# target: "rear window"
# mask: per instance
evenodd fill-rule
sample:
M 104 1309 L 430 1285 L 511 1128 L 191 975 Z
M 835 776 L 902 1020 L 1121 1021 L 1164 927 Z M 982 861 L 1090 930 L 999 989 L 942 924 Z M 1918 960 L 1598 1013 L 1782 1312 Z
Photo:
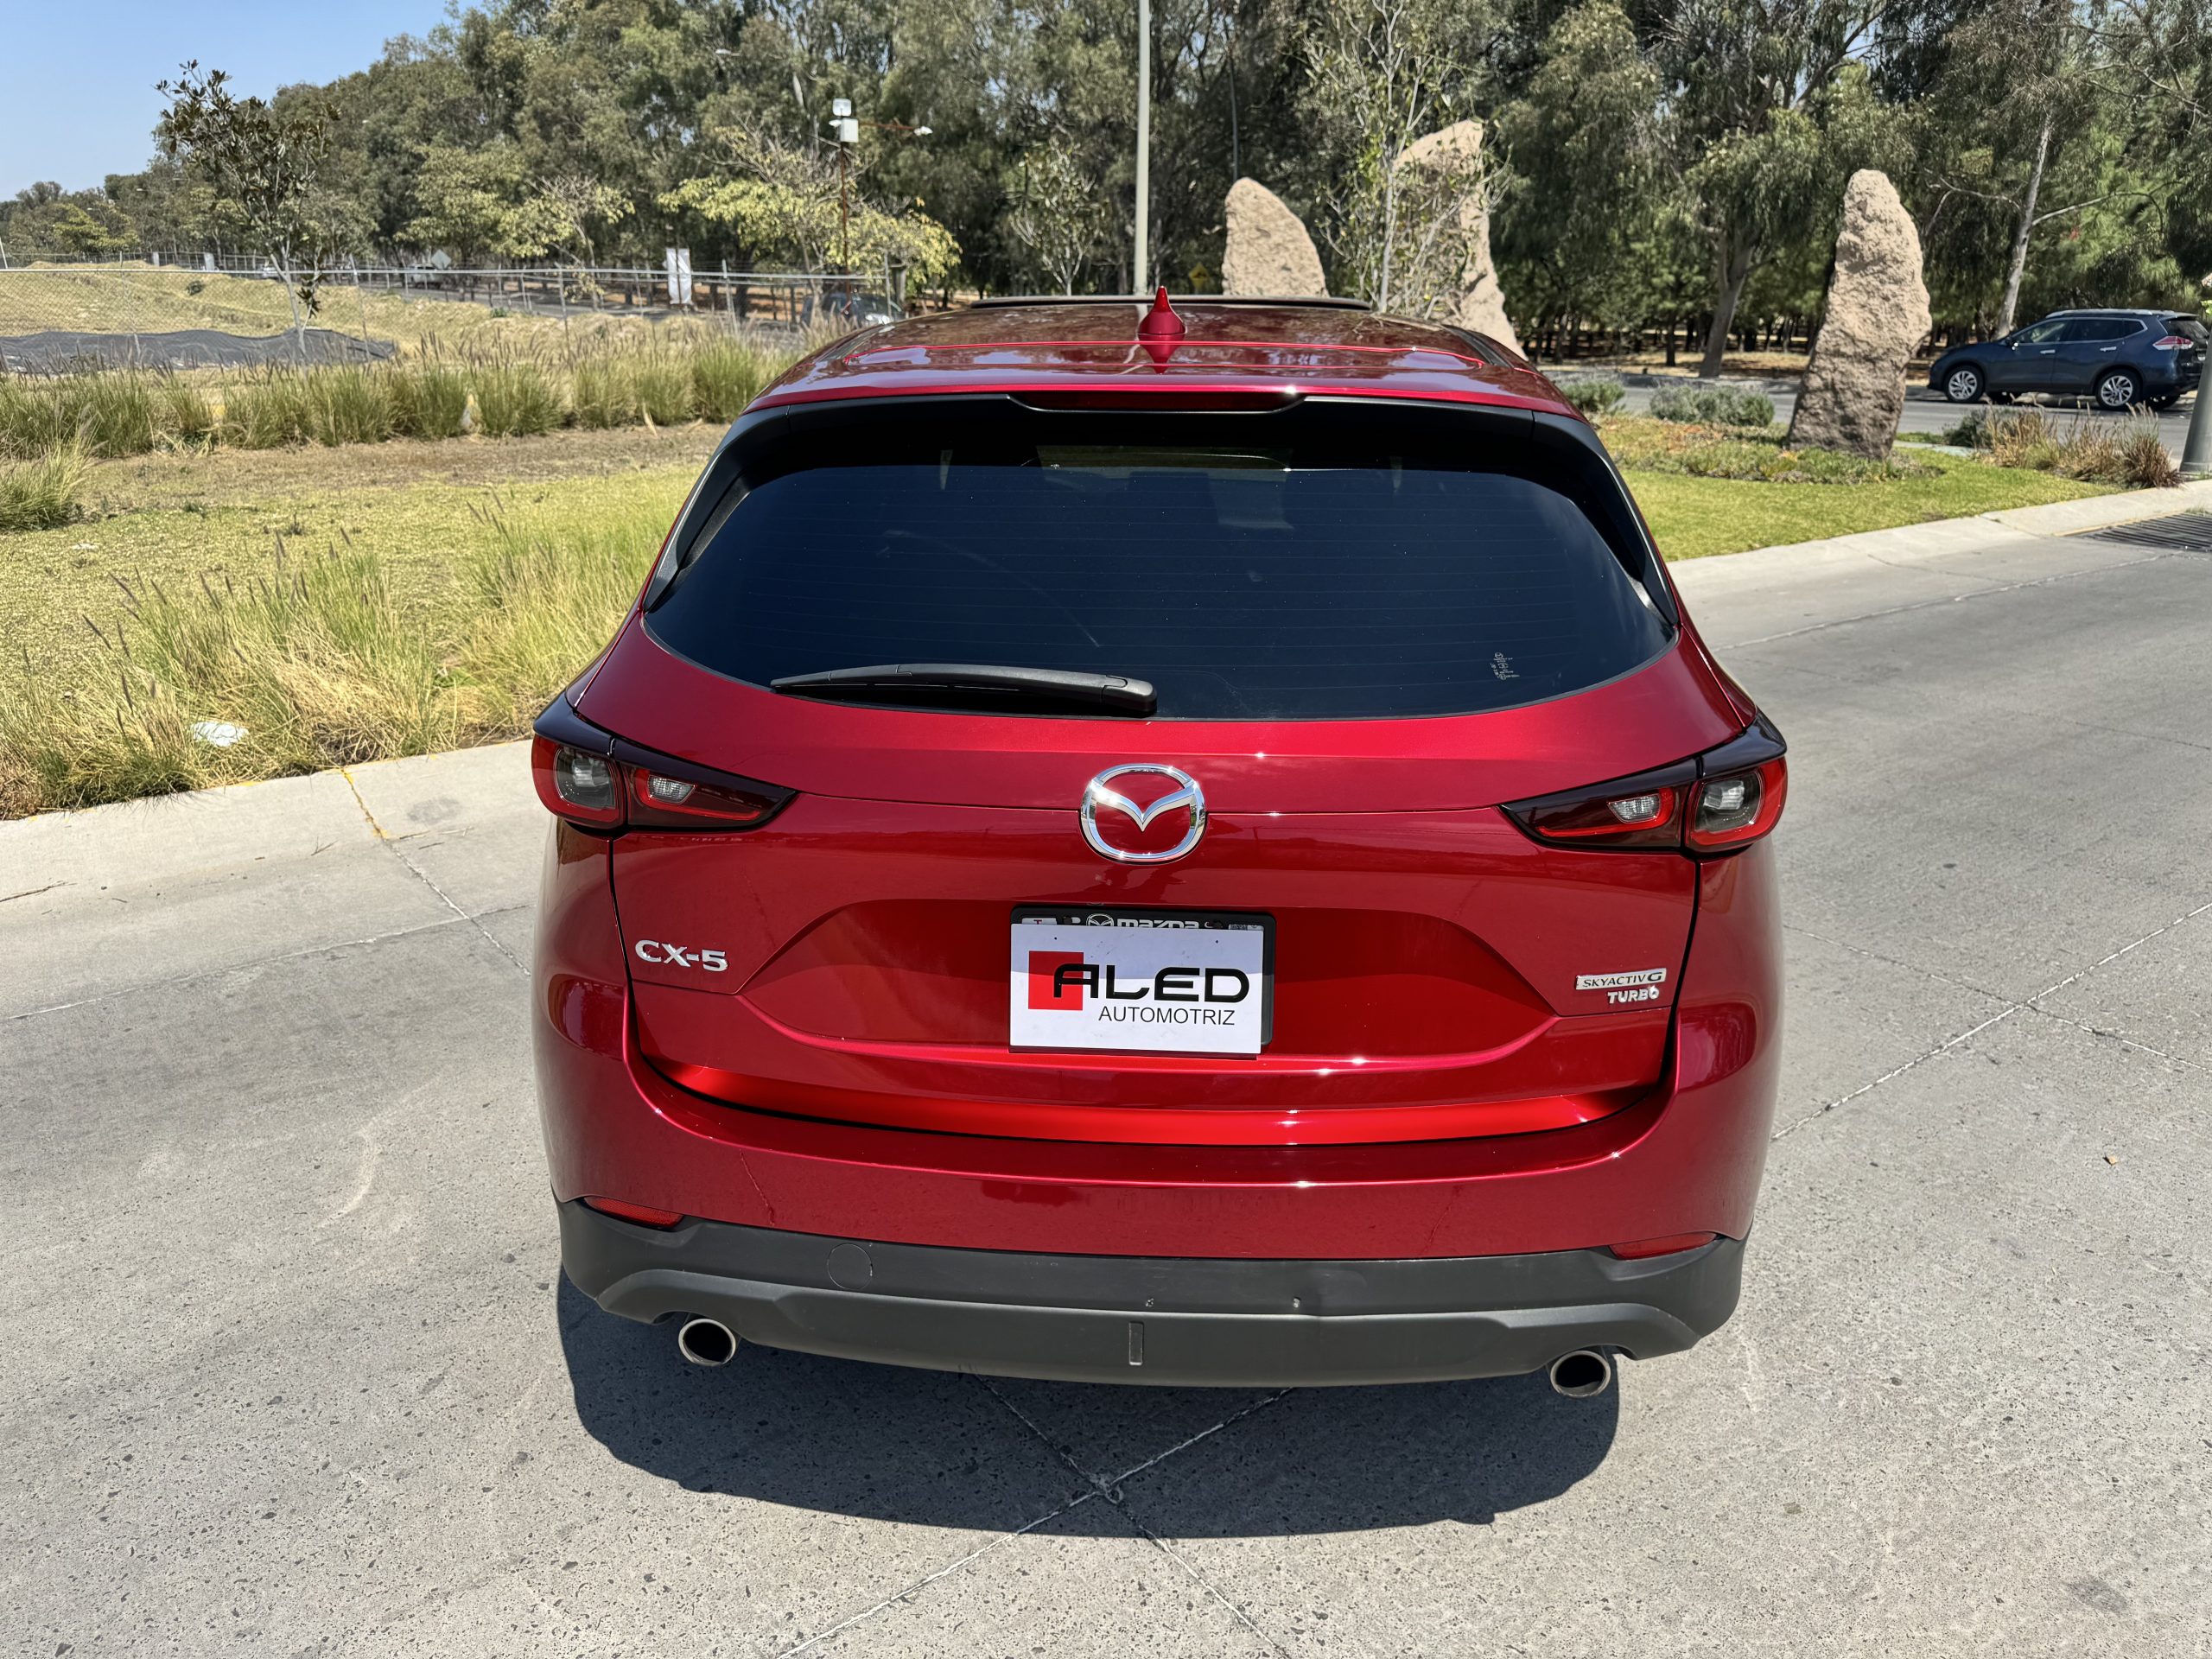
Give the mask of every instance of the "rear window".
M 1646 587 L 1648 552 L 1605 463 L 1564 439 L 1532 442 L 1529 416 L 1457 426 L 1370 408 L 1330 416 L 982 418 L 946 411 L 836 437 L 823 431 L 755 459 L 678 531 L 685 563 L 648 618 L 662 643 L 711 671 L 753 683 L 841 669 L 918 662 L 998 664 L 1132 677 L 1154 683 L 1160 718 L 1205 720 L 1349 719 L 1487 712 L 1580 690 L 1643 665 L 1665 647 L 1672 631 Z

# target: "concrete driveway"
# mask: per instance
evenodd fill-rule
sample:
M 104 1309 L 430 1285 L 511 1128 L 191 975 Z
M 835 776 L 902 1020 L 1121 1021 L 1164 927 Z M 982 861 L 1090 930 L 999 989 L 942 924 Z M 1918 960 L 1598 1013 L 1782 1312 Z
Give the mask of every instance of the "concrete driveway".
M 1613 1394 L 1571 1402 L 1541 1381 L 1286 1394 L 1116 1390 L 912 1373 L 750 1349 L 720 1372 L 680 1363 L 669 1333 L 606 1319 L 561 1284 L 524 1043 L 524 969 L 541 823 L 514 747 L 0 826 L 0 1648 L 10 1653 L 1460 1655 L 2202 1653 L 2212 1647 L 2212 556 L 1977 522 L 1707 561 L 1680 572 L 1709 635 L 1793 740 L 1793 800 L 1780 836 L 1789 923 L 1788 1072 L 1741 1313 L 1692 1354 L 1628 1368 Z M 2013 519 L 2050 529 L 2114 512 L 2094 501 Z

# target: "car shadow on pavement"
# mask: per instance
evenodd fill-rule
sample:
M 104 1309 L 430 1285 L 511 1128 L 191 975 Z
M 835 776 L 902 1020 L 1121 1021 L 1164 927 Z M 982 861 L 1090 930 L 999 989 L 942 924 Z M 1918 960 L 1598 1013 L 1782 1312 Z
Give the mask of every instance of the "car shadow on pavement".
M 620 1460 L 683 1488 L 859 1517 L 957 1528 L 997 1529 L 1056 1492 L 1072 1498 L 1090 1485 L 1081 1475 L 1120 1478 L 1152 1526 L 1180 1536 L 1249 1536 L 1365 1530 L 1452 1519 L 1471 1524 L 1558 1496 L 1592 1472 L 1608 1455 L 1618 1423 L 1618 1388 L 1594 1400 L 1560 1399 L 1541 1376 L 1459 1383 L 1297 1390 L 1271 1402 L 1260 1391 L 1164 1389 L 1029 1382 L 987 1384 L 965 1376 L 855 1363 L 748 1346 L 726 1368 L 702 1370 L 680 1358 L 671 1326 L 646 1326 L 604 1313 L 563 1276 L 557 1299 L 559 1332 L 582 1427 Z M 1248 1408 L 1250 1414 L 1136 1474 L 1140 1465 Z

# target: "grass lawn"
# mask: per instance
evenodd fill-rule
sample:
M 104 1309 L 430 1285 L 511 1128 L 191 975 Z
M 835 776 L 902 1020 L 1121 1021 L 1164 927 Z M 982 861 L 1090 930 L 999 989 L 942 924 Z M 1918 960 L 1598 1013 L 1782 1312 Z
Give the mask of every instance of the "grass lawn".
M 1762 483 L 1629 469 L 1624 475 L 1666 557 L 1676 561 L 2113 493 L 2112 486 L 2081 482 L 2039 472 L 1999 467 L 1980 459 L 1928 454 L 1915 459 L 1931 471 L 1926 475 L 1848 485 Z

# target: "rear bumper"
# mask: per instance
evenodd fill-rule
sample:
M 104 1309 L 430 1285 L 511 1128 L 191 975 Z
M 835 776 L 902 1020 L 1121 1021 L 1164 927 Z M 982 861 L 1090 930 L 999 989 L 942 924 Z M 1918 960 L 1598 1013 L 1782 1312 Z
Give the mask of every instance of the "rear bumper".
M 559 1205 L 564 1267 L 571 1281 L 608 1312 L 645 1322 L 679 1313 L 716 1318 L 748 1342 L 835 1357 L 945 1370 L 1081 1382 L 1268 1387 L 1449 1380 L 1529 1373 L 1580 1347 L 1615 1348 L 1639 1359 L 1682 1351 L 1724 1323 L 1738 1302 L 1743 1244 L 1727 1238 L 1677 1255 L 1629 1262 L 1592 1249 L 1508 1255 L 1345 1261 L 1058 1255 L 854 1240 L 696 1219 L 665 1232 L 616 1220 L 573 1201 Z

